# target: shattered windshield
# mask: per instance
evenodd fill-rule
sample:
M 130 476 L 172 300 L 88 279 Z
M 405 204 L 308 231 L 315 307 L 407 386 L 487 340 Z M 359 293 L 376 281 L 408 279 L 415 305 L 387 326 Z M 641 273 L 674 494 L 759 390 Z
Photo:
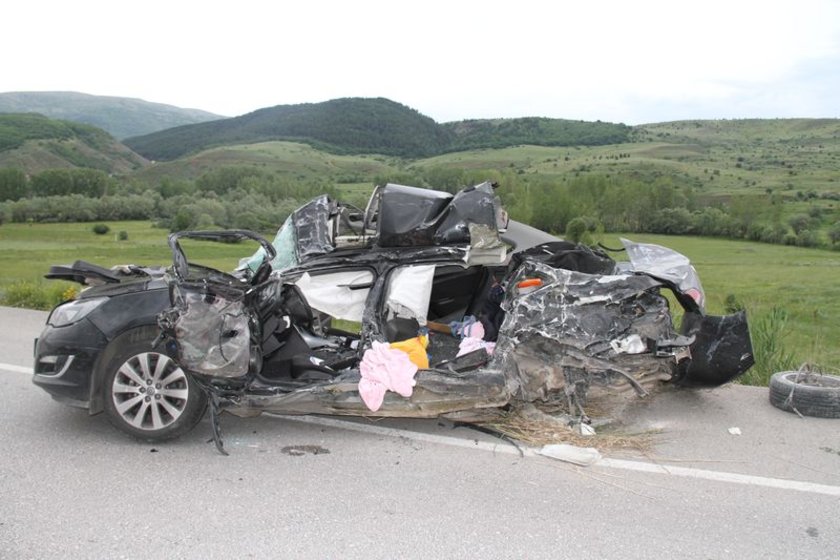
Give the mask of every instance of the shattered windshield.
M 270 263 L 274 271 L 282 271 L 297 265 L 298 261 L 295 248 L 296 244 L 294 228 L 292 225 L 292 216 L 289 216 L 278 231 L 272 243 L 276 251 L 276 256 Z M 261 247 L 256 253 L 249 258 L 241 260 L 238 269 L 248 268 L 252 271 L 256 271 L 263 260 L 266 253 Z

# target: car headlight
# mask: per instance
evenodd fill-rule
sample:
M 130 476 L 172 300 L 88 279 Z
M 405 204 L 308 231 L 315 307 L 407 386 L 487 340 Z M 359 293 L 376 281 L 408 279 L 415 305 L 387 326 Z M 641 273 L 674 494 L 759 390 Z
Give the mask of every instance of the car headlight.
M 91 298 L 76 300 L 66 303 L 55 308 L 51 314 L 47 322 L 54 327 L 60 327 L 69 325 L 79 321 L 90 313 L 95 309 L 109 299 L 106 297 L 99 297 L 97 298 Z

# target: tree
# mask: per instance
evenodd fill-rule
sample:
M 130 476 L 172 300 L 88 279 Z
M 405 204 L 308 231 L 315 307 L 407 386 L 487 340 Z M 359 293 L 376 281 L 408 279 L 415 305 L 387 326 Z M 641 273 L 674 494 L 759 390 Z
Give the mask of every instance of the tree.
M 28 193 L 28 183 L 26 175 L 22 170 L 15 168 L 4 168 L 0 170 L 0 201 L 4 201 L 9 200 L 14 201 L 26 197 Z
M 34 196 L 54 196 L 78 194 L 88 197 L 97 198 L 107 193 L 110 179 L 104 172 L 92 169 L 48 169 L 34 176 L 31 181 L 31 191 Z
M 173 219 L 170 227 L 170 231 L 175 232 L 187 230 L 191 229 L 191 227 L 198 222 L 198 218 L 193 211 L 186 208 L 180 208 L 177 212 Z
M 682 235 L 690 233 L 694 226 L 694 216 L 685 208 L 666 208 L 656 211 L 651 214 L 647 229 L 652 232 L 656 233 Z
M 567 240 L 576 243 L 581 243 L 587 232 L 587 225 L 585 219 L 578 217 L 569 221 L 565 231 L 565 236 Z
M 262 171 L 251 167 L 239 166 L 231 166 L 229 167 L 222 167 L 204 174 L 197 179 L 196 183 L 196 187 L 199 191 L 206 192 L 212 191 L 218 194 L 223 194 L 238 188 L 243 180 L 249 177 L 259 177 L 263 175 Z
M 811 223 L 811 218 L 804 214 L 800 214 L 794 216 L 789 219 L 789 224 L 796 234 L 798 235 L 802 232 L 808 229 Z
M 840 244 L 840 221 L 837 221 L 829 228 L 828 233 L 829 238 L 833 246 Z

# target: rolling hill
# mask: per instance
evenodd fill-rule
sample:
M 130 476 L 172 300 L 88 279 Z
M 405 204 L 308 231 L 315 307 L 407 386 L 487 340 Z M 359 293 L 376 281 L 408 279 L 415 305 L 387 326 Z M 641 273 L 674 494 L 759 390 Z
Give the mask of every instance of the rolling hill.
M 126 139 L 125 144 L 151 160 L 170 160 L 211 147 L 245 144 L 275 140 L 284 140 L 305 142 L 340 153 L 375 153 L 419 157 L 437 153 L 439 144 L 448 142 L 448 134 L 436 122 L 405 106 L 382 98 L 373 99 L 347 98 L 312 104 L 284 105 L 263 109 L 238 117 L 206 123 L 184 126 L 140 137 Z
M 116 140 L 107 132 L 92 126 L 69 121 L 56 120 L 37 114 L 28 113 L 24 114 L 0 114 L 0 168 L 18 168 L 30 174 L 50 169 L 67 168 L 93 168 L 112 174 L 127 174 L 146 166 L 148 162 Z
M 799 200 L 806 211 L 810 200 L 822 198 L 828 210 L 840 194 L 840 119 L 764 119 L 681 121 L 634 126 L 609 123 L 537 118 L 473 120 L 439 124 L 408 107 L 382 98 L 368 99 L 350 98 L 318 103 L 265 108 L 239 117 L 183 126 L 127 140 L 125 144 L 158 163 L 153 166 L 103 132 L 83 125 L 32 115 L 6 115 L 0 118 L 0 167 L 16 167 L 31 173 L 54 167 L 90 167 L 133 177 L 152 186 L 165 179 L 194 180 L 204 173 L 226 166 L 249 166 L 296 180 L 321 180 L 339 184 L 366 184 L 379 179 L 434 182 L 445 168 L 456 181 L 458 170 L 500 170 L 560 183 L 588 176 L 622 177 L 648 183 L 665 180 L 679 188 L 690 188 L 702 199 L 722 200 L 737 195 L 764 197 L 772 193 Z
M 384 98 L 346 98 L 313 104 L 283 105 L 259 110 L 239 117 L 180 127 L 126 140 L 128 146 L 149 159 L 168 161 L 209 148 L 272 141 L 302 142 L 334 153 L 345 154 L 373 153 L 413 158 L 421 158 L 443 153 L 468 149 L 505 147 L 522 144 L 562 146 L 608 144 L 627 141 L 632 128 L 621 124 L 540 118 L 477 120 L 440 124 L 413 109 Z
M 51 118 L 67 120 L 92 125 L 102 129 L 119 139 L 146 134 L 182 125 L 204 122 L 224 118 L 218 115 L 195 109 L 186 109 L 159 103 L 154 103 L 132 98 L 100 96 L 74 92 L 9 92 L 0 94 L 0 113 L 38 113 Z

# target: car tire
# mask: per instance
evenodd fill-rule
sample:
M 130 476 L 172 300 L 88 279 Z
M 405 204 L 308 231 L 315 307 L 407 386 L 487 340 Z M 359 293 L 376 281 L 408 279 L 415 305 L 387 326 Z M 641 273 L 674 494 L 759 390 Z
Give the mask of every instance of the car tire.
M 105 412 L 111 423 L 120 430 L 144 441 L 162 441 L 176 438 L 190 431 L 202 419 L 207 407 L 207 395 L 161 346 L 152 349 L 152 339 L 138 340 L 137 335 L 114 341 L 118 346 L 106 366 L 102 384 L 102 392 Z
M 772 405 L 782 410 L 793 412 L 806 416 L 829 418 L 840 418 L 840 377 L 832 375 L 804 372 L 786 371 L 773 374 L 769 384 L 770 393 L 769 398 Z

